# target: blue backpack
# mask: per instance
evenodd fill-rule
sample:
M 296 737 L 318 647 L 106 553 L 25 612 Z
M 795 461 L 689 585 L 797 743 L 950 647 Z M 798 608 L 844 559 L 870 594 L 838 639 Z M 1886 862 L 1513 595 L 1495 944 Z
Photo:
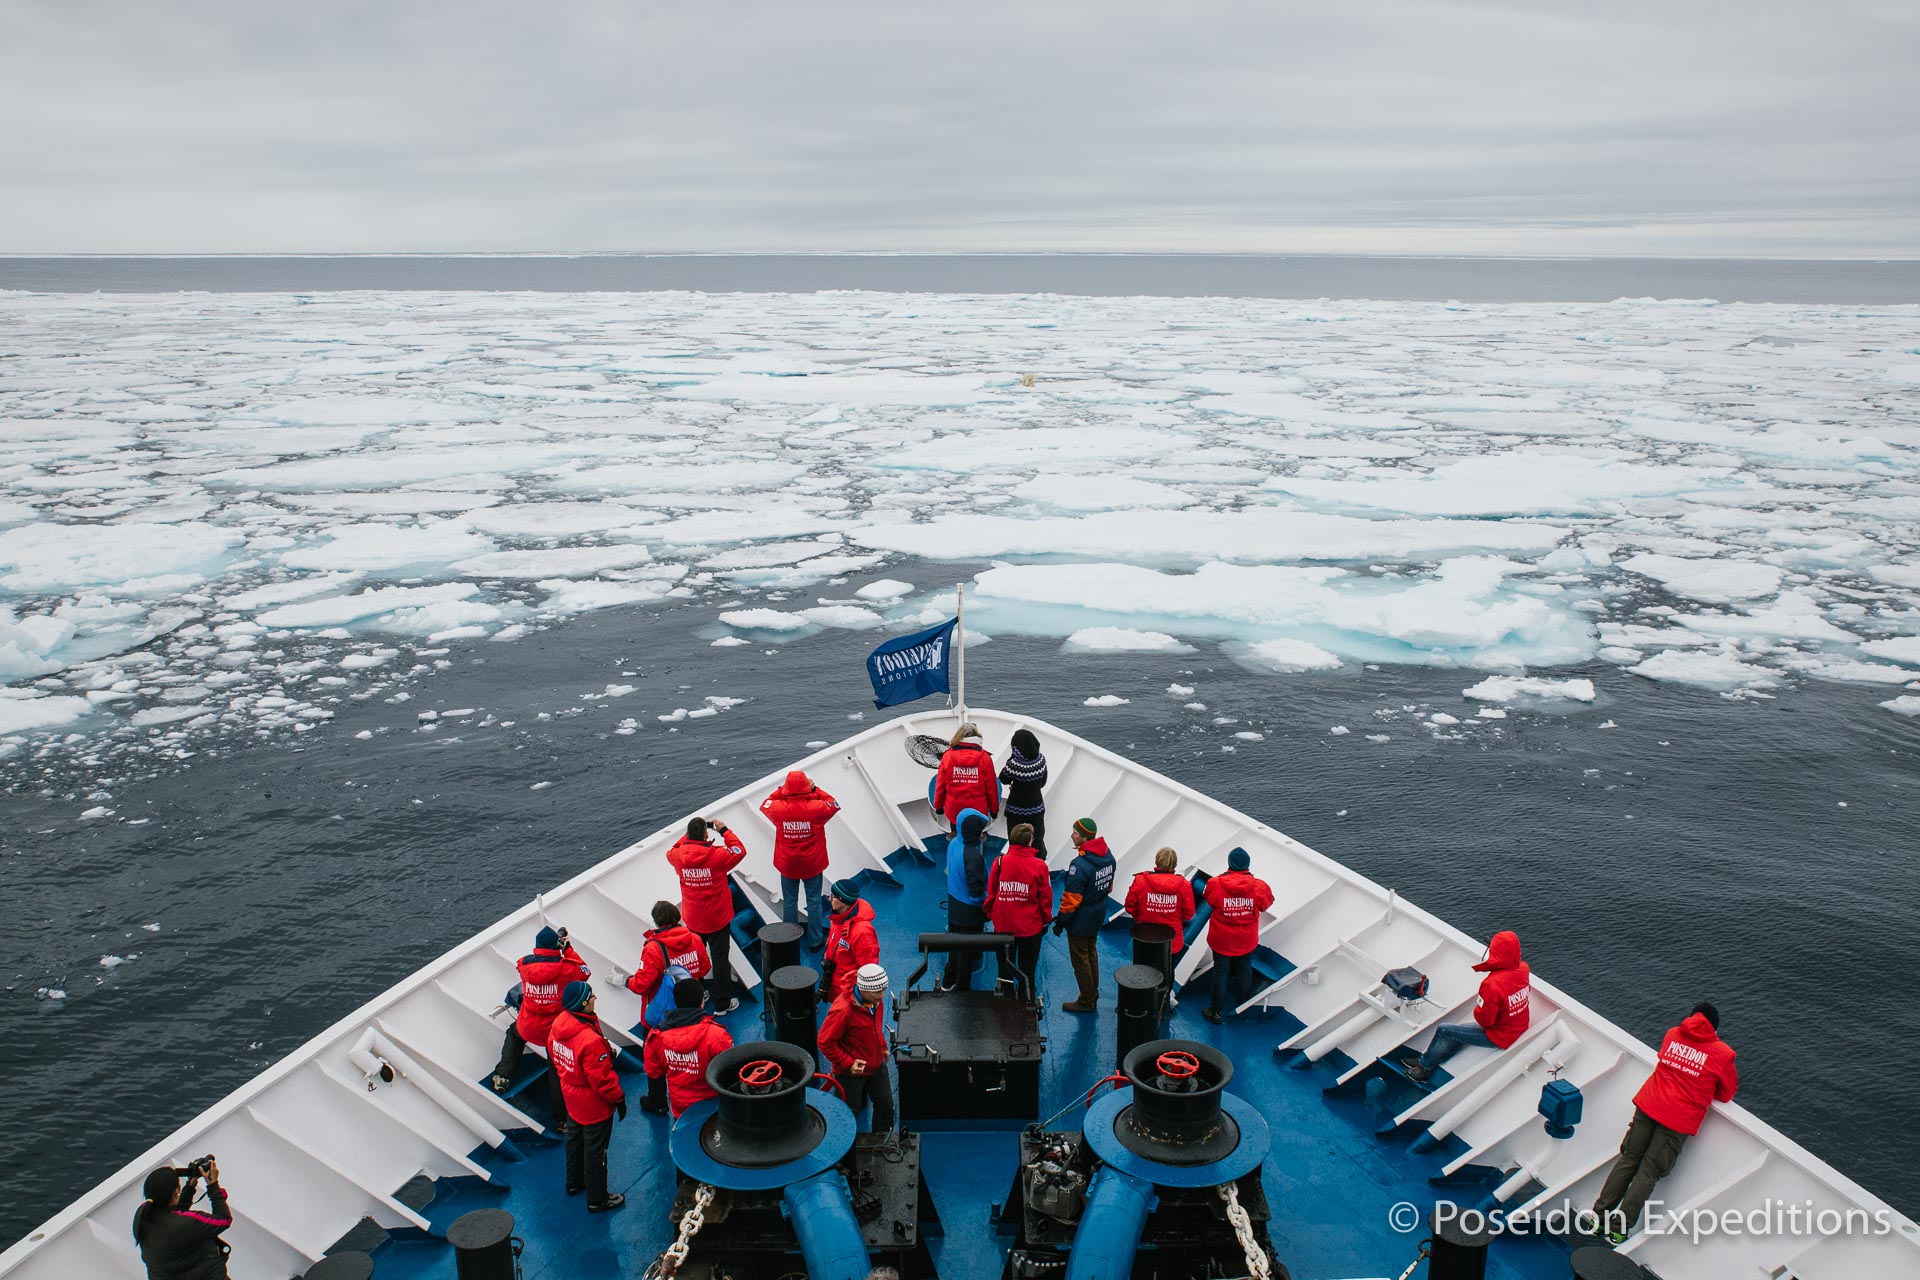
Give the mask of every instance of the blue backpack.
M 643 1020 L 649 1028 L 658 1028 L 664 1025 L 664 1020 L 676 1007 L 674 989 L 678 981 L 693 976 L 686 967 L 671 960 L 663 943 L 657 942 L 666 968 L 654 995 L 647 1003 L 643 1011 Z

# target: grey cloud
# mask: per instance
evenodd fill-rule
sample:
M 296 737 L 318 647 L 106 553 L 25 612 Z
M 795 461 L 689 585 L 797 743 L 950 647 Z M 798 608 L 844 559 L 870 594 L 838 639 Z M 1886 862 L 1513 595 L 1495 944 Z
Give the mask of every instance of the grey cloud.
M 1909 83 L 1920 64 L 1920 8 L 1876 4 L 1534 5 L 1491 3 L 1274 4 L 643 5 L 116 3 L 0 9 L 0 111 L 14 126 L 0 145 L 0 252 L 744 249 L 1135 249 L 1920 254 L 1920 111 Z

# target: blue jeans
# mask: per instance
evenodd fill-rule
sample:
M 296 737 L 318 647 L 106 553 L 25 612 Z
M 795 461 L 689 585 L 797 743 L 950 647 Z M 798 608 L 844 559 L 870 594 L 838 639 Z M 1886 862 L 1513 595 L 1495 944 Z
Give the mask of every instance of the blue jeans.
M 1419 1066 L 1430 1071 L 1445 1061 L 1462 1047 L 1492 1047 L 1492 1042 L 1482 1028 L 1476 1023 L 1462 1024 L 1442 1024 L 1437 1027 L 1429 1046 L 1419 1057 Z
M 826 934 L 827 909 L 823 893 L 824 875 L 816 875 L 803 881 L 782 875 L 782 920 L 786 923 L 800 923 L 799 904 L 800 892 L 804 883 L 808 906 L 806 922 L 806 941 L 809 948 L 818 949 L 824 945 Z
M 1252 954 L 1235 956 L 1215 956 L 1211 972 L 1212 981 L 1210 1007 L 1224 1016 L 1231 1011 L 1230 1005 L 1239 1003 L 1249 992 L 1252 980 Z

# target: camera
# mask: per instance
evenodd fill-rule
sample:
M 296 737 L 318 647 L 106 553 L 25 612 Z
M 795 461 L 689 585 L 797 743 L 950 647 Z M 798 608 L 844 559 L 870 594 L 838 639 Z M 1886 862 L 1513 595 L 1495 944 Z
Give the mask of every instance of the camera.
M 216 1158 L 211 1153 L 190 1162 L 184 1169 L 188 1176 L 198 1178 L 204 1178 L 208 1173 Z

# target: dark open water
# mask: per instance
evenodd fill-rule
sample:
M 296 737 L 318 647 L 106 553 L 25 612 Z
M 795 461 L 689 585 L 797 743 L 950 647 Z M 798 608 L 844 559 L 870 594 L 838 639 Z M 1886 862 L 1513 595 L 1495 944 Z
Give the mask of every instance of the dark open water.
M 370 289 L 442 290 L 797 292 L 844 289 L 922 292 L 1379 299 L 1490 302 L 1603 302 L 1623 297 L 1700 298 L 1747 302 L 1880 304 L 1920 302 L 1920 261 L 1677 259 L 1580 259 L 1270 255 L 985 254 L 978 255 L 595 255 L 576 257 L 385 256 L 297 257 L 0 257 L 0 289 L 131 292 L 167 291 L 270 292 Z
M 337 719 L 296 740 L 195 757 L 170 778 L 115 788 L 116 821 L 77 822 L 93 779 L 75 774 L 42 796 L 0 765 L 0 1073 L 0 1242 L 13 1240 L 217 1098 L 455 942 L 643 834 L 857 726 L 847 714 L 870 706 L 860 661 L 872 638 L 833 631 L 767 655 L 759 648 L 714 649 L 694 634 L 710 610 L 653 607 L 588 615 L 515 644 L 480 646 L 402 705 L 342 702 Z M 1231 803 L 1374 877 L 1475 935 L 1515 927 L 1541 975 L 1650 1041 L 1699 998 L 1716 1000 L 1741 1059 L 1744 1103 L 1908 1213 L 1920 1212 L 1920 1100 L 1909 1065 L 1920 1013 L 1907 991 L 1920 964 L 1912 904 L 1920 897 L 1920 724 L 1877 709 L 1885 689 L 1821 683 L 1753 703 L 1643 682 L 1605 666 L 1590 671 L 1611 703 L 1567 715 L 1514 715 L 1500 732 L 1452 742 L 1374 711 L 1428 703 L 1461 713 L 1462 675 L 1414 668 L 1273 678 L 1212 658 L 1062 656 L 1053 642 L 1003 637 L 969 655 L 972 701 L 1053 720 Z M 1787 302 L 1920 303 L 1920 263 L 1063 256 L 787 257 L 0 259 L 0 287 L 49 290 L 600 289 L 807 290 L 825 288 L 1536 301 L 1651 296 Z M 651 717 L 709 692 L 753 701 L 671 735 Z M 416 732 L 416 710 L 479 707 L 515 725 Z M 1210 714 L 1185 713 L 1162 691 L 1171 680 L 1197 685 Z M 962 567 L 888 566 L 914 581 L 958 580 Z M 614 679 L 641 686 L 625 700 L 580 702 Z M 1081 706 L 1095 692 L 1132 698 L 1113 710 Z M 62 1006 L 33 998 L 49 983 L 71 992 Z M 628 715 L 645 726 L 631 738 L 610 733 Z M 107 971 L 103 954 L 137 957 Z
M 189 761 L 178 776 L 115 791 L 117 814 L 150 824 L 78 823 L 73 799 L 10 795 L 0 867 L 9 905 L 0 920 L 0 1068 L 11 1085 L 0 1097 L 0 1238 L 13 1239 L 206 1105 L 447 947 L 632 840 L 860 725 L 848 713 L 870 707 L 861 661 L 871 638 L 834 631 L 780 649 L 713 649 L 695 634 L 708 609 L 651 607 L 596 613 L 515 644 L 481 644 L 401 706 L 343 702 L 337 719 L 300 740 Z M 1732 702 L 1594 667 L 1606 701 L 1572 715 L 1512 715 L 1499 732 L 1451 742 L 1381 710 L 1428 702 L 1463 715 L 1463 674 L 1410 668 L 1273 678 L 1209 657 L 1063 657 L 1054 642 L 1002 637 L 968 655 L 972 702 L 1046 717 L 1238 806 L 1377 879 L 1477 936 L 1514 927 L 1541 975 L 1650 1040 L 1701 997 L 1716 1000 L 1741 1059 L 1744 1103 L 1909 1213 L 1920 1206 L 1920 1173 L 1912 1159 L 1920 1115 L 1905 1048 L 1920 1041 L 1920 1010 L 1903 992 L 1920 963 L 1911 910 L 1920 886 L 1913 816 L 1920 724 L 1874 708 L 1884 690 L 1826 684 L 1768 701 Z M 712 692 L 753 700 L 672 734 L 652 716 Z M 417 710 L 475 707 L 516 725 L 417 732 Z M 579 696 L 617 679 L 640 687 L 627 699 L 582 703 Z M 1194 684 L 1210 713 L 1186 713 L 1164 687 Z M 31 997 L 51 980 L 71 991 L 64 1008 Z M 1082 707 L 1094 692 L 1131 698 L 1118 709 Z M 132 952 L 139 958 L 108 973 L 98 957 Z M 644 725 L 630 738 L 610 734 L 629 715 Z

